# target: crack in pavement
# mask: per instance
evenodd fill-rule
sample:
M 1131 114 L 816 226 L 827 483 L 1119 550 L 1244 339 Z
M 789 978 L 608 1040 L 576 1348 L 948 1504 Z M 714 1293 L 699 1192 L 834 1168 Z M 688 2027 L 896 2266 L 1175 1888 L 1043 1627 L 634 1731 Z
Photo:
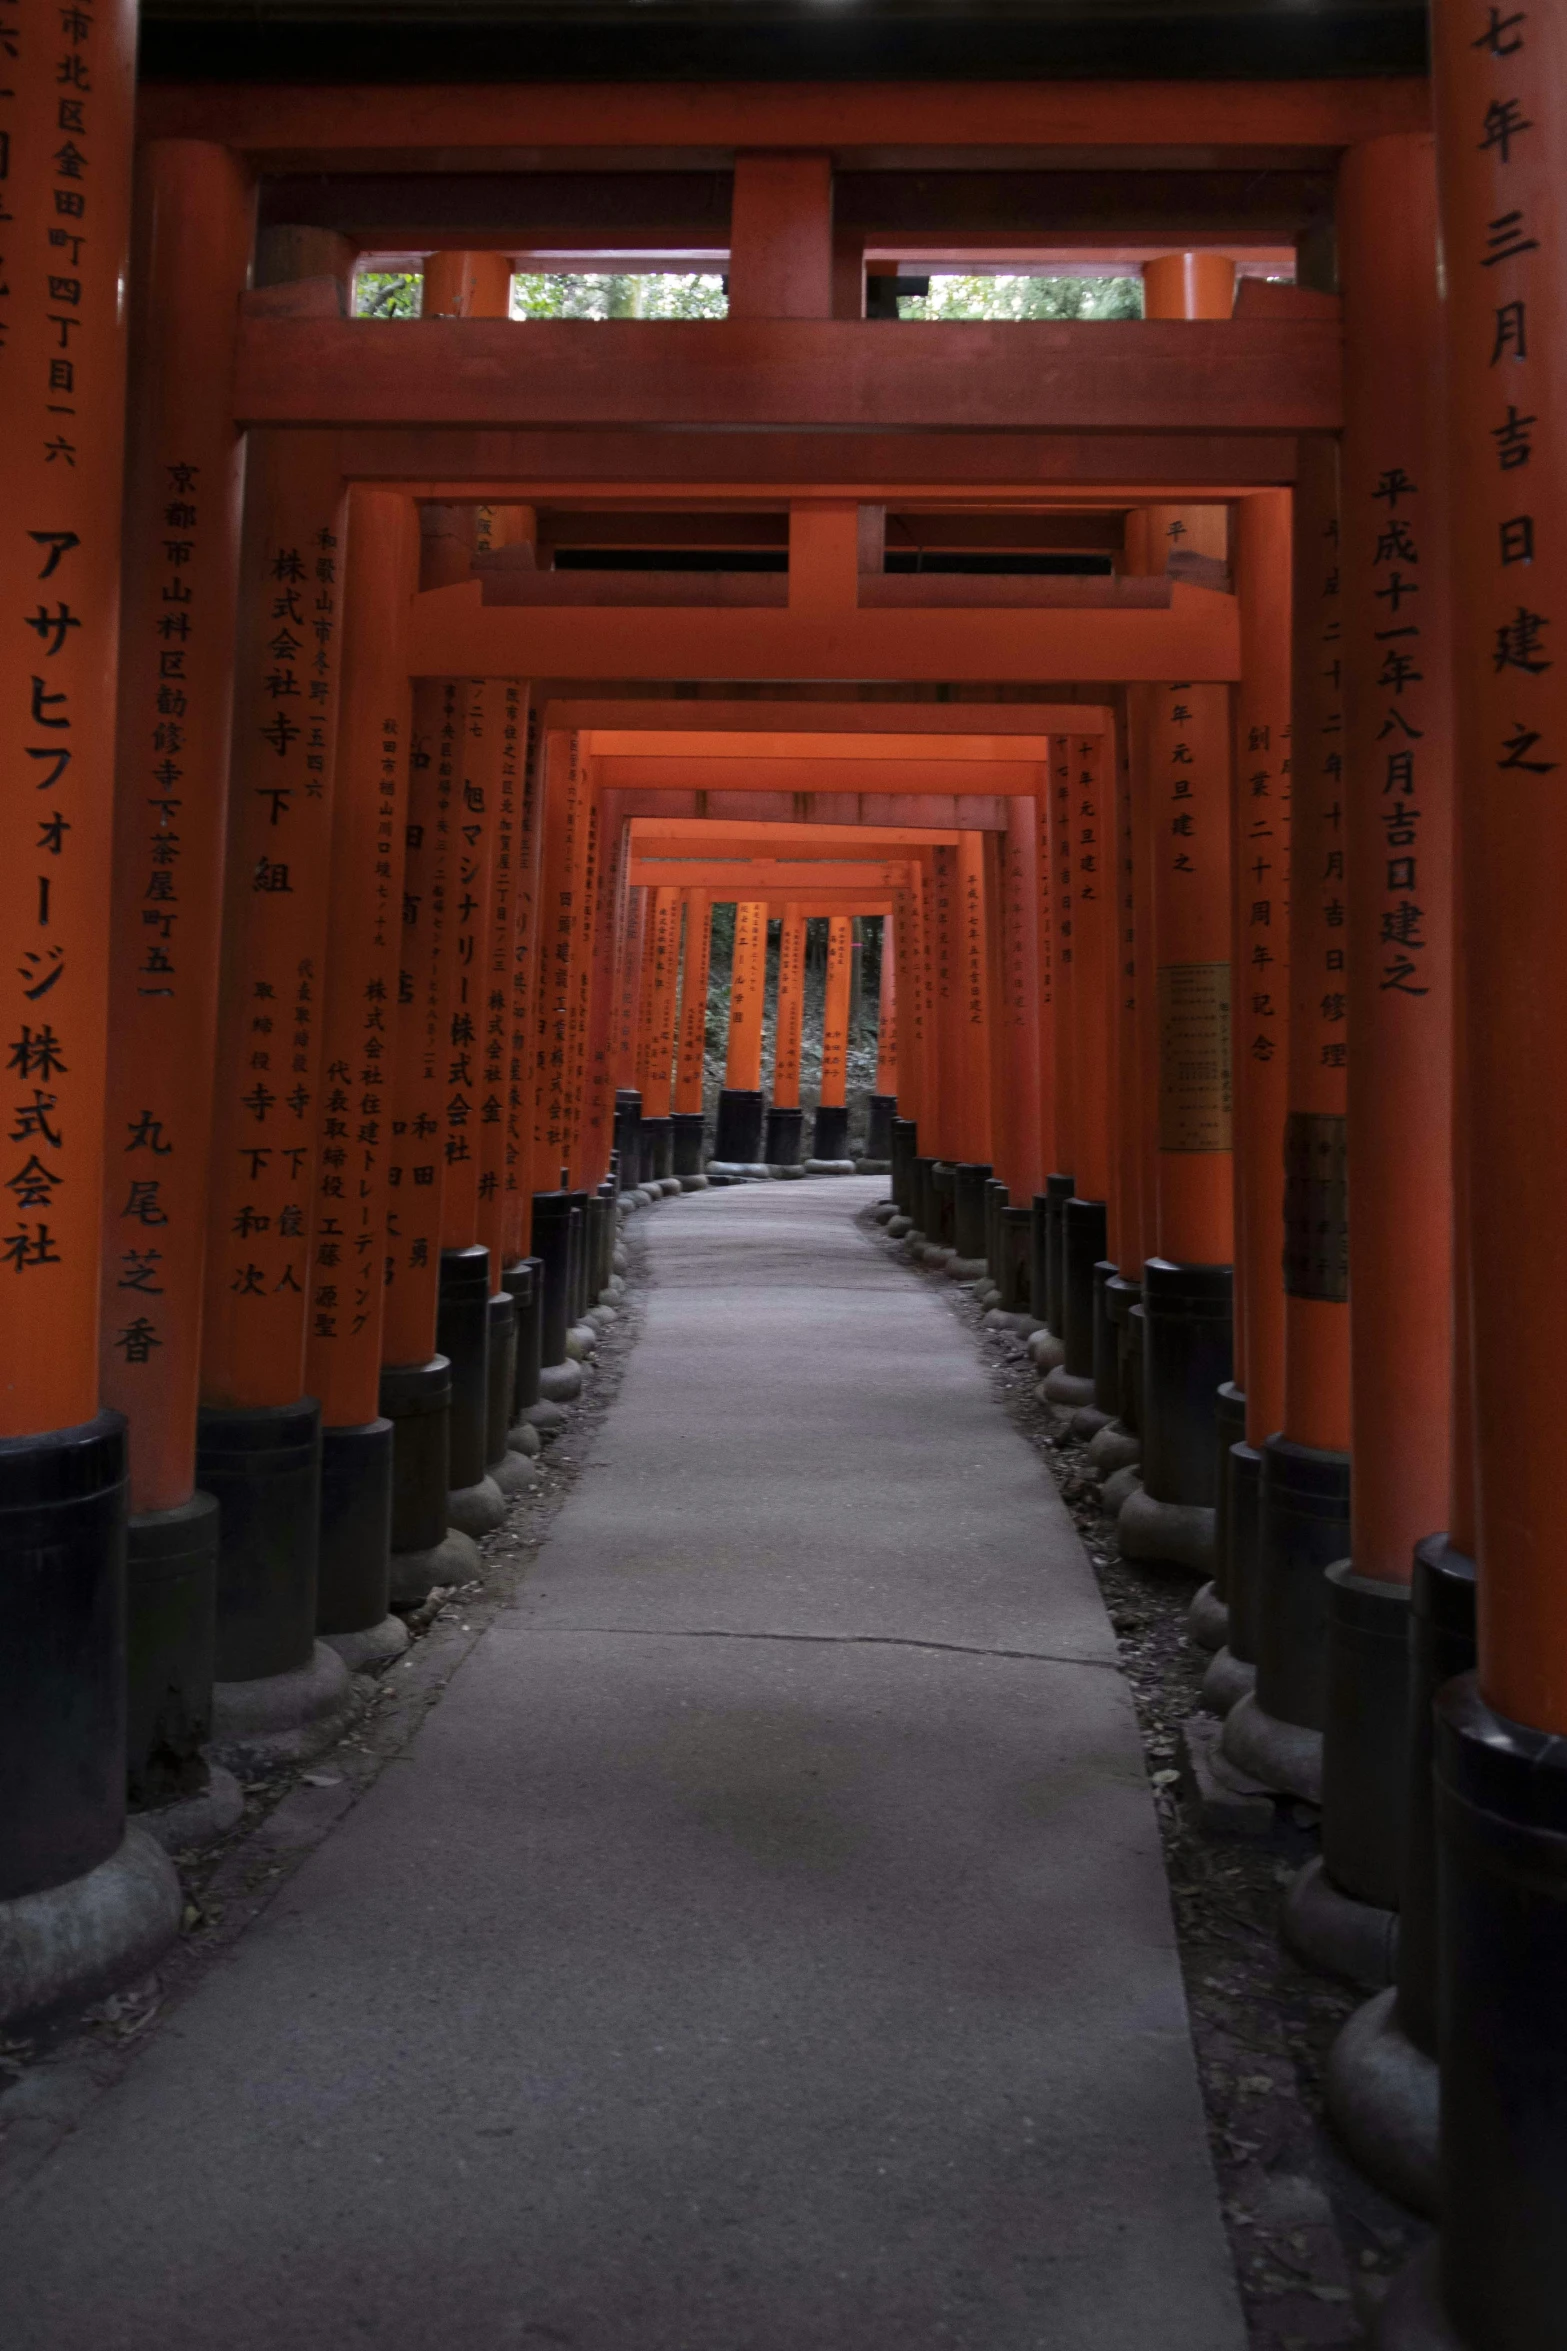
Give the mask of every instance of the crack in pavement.
M 914 1649 L 1016 1661 L 1075 1665 L 1120 1672 L 1120 1659 L 996 1647 L 910 1637 L 797 1633 L 717 1628 L 663 1628 L 604 1625 L 525 1625 L 519 1629 L 531 1635 L 556 1633 L 612 1635 L 618 1637 L 665 1639 L 714 1639 L 744 1641 L 764 1641 L 833 1646 L 873 1646 Z

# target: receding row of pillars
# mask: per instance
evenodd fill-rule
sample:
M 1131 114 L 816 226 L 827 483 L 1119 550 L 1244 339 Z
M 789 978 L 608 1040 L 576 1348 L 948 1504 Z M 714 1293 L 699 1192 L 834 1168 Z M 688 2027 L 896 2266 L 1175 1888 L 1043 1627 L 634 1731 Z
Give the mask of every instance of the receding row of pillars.
M 1567 732 L 1551 605 L 1564 500 L 1550 381 L 1563 264 L 1552 205 L 1566 36 L 1549 16 L 1437 0 L 1438 139 L 1380 139 L 1344 161 L 1339 210 L 1347 357 L 1344 437 L 1301 442 L 1293 492 L 1142 508 L 1130 558 L 1163 571 L 1174 548 L 1232 568 L 1243 628 L 1243 683 L 1118 689 L 1106 730 L 1058 741 L 1041 793 L 920 856 L 889 917 L 899 994 L 893 1188 L 911 1228 L 1044 1329 L 1047 1390 L 1098 1446 L 1128 1553 L 1213 1569 L 1203 1608 L 1226 1769 L 1323 1805 L 1324 1859 L 1290 1894 L 1291 1936 L 1329 1965 L 1398 1934 L 1394 1979 L 1340 2047 L 1334 2098 L 1362 2157 L 1440 2213 L 1440 2255 L 1395 2287 L 1383 2340 L 1545 2351 L 1567 2298 L 1567 2139 L 1558 2102 L 1567 1929 L 1567 1629 L 1554 1562 L 1554 1443 L 1562 1419 L 1558 1215 L 1567 1023 L 1559 779 Z M 407 679 L 398 651 L 399 593 L 466 573 L 473 517 L 342 482 L 324 436 L 232 432 L 220 324 L 246 277 L 251 195 L 232 156 L 194 141 L 150 146 L 131 207 L 131 9 L 112 1 L 25 48 L 5 91 L 10 229 L 4 629 L 7 1228 L 0 1242 L 0 1533 L 7 1578 L 0 1881 L 13 2018 L 145 1965 L 176 1929 L 178 1886 L 154 1844 L 126 1826 L 126 1765 L 143 1808 L 230 1803 L 205 1754 L 300 1754 L 341 1726 L 353 1666 L 406 1637 L 389 1607 L 460 1573 L 575 1384 L 615 1296 L 616 1083 L 644 1040 L 642 980 L 630 978 L 628 853 L 574 736 L 540 738 L 524 682 Z M 669 910 L 643 904 L 652 1092 L 688 1118 L 694 983 L 676 1008 Z M 759 1094 L 765 909 L 737 924 L 728 1092 Z M 506 297 L 496 256 L 434 262 L 426 307 L 498 316 Z M 1228 303 L 1213 262 L 1149 272 L 1149 310 L 1184 317 Z

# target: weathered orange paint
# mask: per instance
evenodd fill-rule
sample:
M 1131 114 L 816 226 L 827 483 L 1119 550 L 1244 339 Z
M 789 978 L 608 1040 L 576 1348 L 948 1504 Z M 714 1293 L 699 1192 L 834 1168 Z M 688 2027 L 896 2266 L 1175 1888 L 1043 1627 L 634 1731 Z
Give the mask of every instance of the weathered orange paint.
M 1443 379 L 1434 143 L 1421 135 L 1375 141 L 1345 158 L 1339 188 L 1339 245 L 1345 308 L 1348 395 L 1341 478 L 1344 629 L 1348 944 L 1351 1023 L 1348 1104 L 1352 1503 L 1352 1553 L 1358 1574 L 1407 1583 L 1416 1542 L 1444 1524 L 1449 1494 L 1451 1385 L 1453 733 Z
M 1237 580 L 1242 612 L 1244 675 L 1236 697 L 1232 799 L 1236 1246 L 1236 1382 L 1245 1392 L 1247 1442 L 1257 1449 L 1284 1426 L 1284 1135 L 1289 1096 L 1291 657 L 1291 512 L 1288 494 L 1271 491 L 1238 502 L 1235 527 Z
M 1114 1071 L 1113 978 L 1115 919 L 1113 776 L 1105 773 L 1104 751 L 1115 746 L 1103 736 L 1066 737 L 1069 800 L 1065 833 L 1071 865 L 1072 990 L 1075 1145 L 1073 1170 L 1080 1199 L 1106 1200 L 1110 1191 L 1112 1148 L 1112 1088 Z
M 765 905 L 754 901 L 740 901 L 736 909 L 731 979 L 730 1018 L 725 1083 L 732 1090 L 754 1091 L 760 1088 L 764 1001 L 767 918 Z
M 852 972 L 851 944 L 853 927 L 849 916 L 831 916 L 828 921 L 827 957 L 823 1005 L 823 1025 L 819 1101 L 823 1107 L 843 1107 L 847 1098 L 847 1045 Z
M 1559 1451 L 1567 1384 L 1560 1343 L 1564 1287 L 1559 1170 L 1566 1142 L 1567 934 L 1560 903 L 1567 820 L 1560 789 L 1567 759 L 1567 670 L 1556 637 L 1567 579 L 1560 393 L 1563 302 L 1560 217 L 1565 29 L 1557 10 L 1533 9 L 1495 31 L 1444 1 L 1432 11 L 1440 200 L 1446 288 L 1453 576 L 1462 586 L 1454 632 L 1464 1049 L 1461 1098 L 1471 1164 L 1460 1186 L 1471 1314 L 1480 1685 L 1505 1717 L 1559 1735 L 1567 1731 L 1567 1608 L 1560 1571 Z M 1509 142 L 1490 135 L 1491 111 L 1520 96 L 1531 127 Z
M 333 805 L 328 939 L 322 1000 L 322 1065 L 305 1367 L 306 1392 L 319 1399 L 325 1426 L 360 1426 L 377 1416 L 385 1283 L 388 1150 L 393 1108 L 392 1087 L 411 722 L 410 695 L 399 632 L 418 561 L 417 522 L 410 502 L 395 492 L 356 488 L 349 493 L 336 786 Z
M 885 1097 L 897 1098 L 899 1079 L 897 1000 L 897 958 L 894 923 L 891 917 L 883 919 L 878 998 L 876 1092 Z
M 122 295 L 129 237 L 134 6 L 109 0 L 58 36 L 55 17 L 33 10 L 8 50 L 0 112 L 4 148 L 8 333 L 0 358 L 0 581 L 0 735 L 6 791 L 0 804 L 0 929 L 5 941 L 5 1065 L 9 1081 L 0 1338 L 0 1436 L 23 1436 L 83 1423 L 97 1414 L 115 725 L 126 349 Z M 80 69 L 93 93 L 85 109 L 60 78 Z M 124 1134 L 111 1137 L 112 1183 L 126 1179 Z M 144 746 L 137 789 L 159 791 Z M 62 102 L 88 127 L 61 137 Z M 156 1246 L 155 1218 L 132 1240 Z
M 653 892 L 653 932 L 649 1005 L 647 1074 L 643 1094 L 643 1112 L 650 1117 L 662 1118 L 671 1115 L 679 966 L 680 890 L 666 885 Z
M 1071 739 L 1063 735 L 1053 740 L 1045 832 L 1050 918 L 1052 978 L 1051 991 L 1053 1136 L 1055 1157 L 1047 1172 L 1072 1176 L 1077 1146 L 1073 901 Z
M 706 1034 L 710 975 L 711 903 L 706 890 L 686 888 L 682 893 L 685 909 L 677 1080 L 674 1107 L 679 1114 L 693 1115 L 702 1111 L 705 1076 Z
M 790 903 L 781 920 L 774 1036 L 774 1056 L 771 1100 L 774 1108 L 794 1108 L 799 1106 L 804 984 L 805 928 L 798 906 Z
M 228 364 L 234 311 L 250 260 L 252 196 L 245 173 L 222 148 L 184 141 L 155 143 L 139 156 L 125 512 L 130 540 L 144 555 L 122 575 L 118 748 L 106 1118 L 108 1150 L 103 1190 L 102 1399 L 128 1418 L 131 1509 L 137 1513 L 178 1507 L 193 1491 L 231 708 L 243 452 L 213 391 Z M 147 1226 L 138 1209 L 152 1180 L 163 1225 Z M 178 681 L 161 675 L 169 649 L 182 655 Z M 164 761 L 168 806 L 151 797 Z
M 249 449 L 238 607 L 234 715 L 202 1359 L 202 1401 L 224 1407 L 291 1403 L 302 1394 L 312 1197 L 315 1183 L 347 504 L 330 436 L 256 436 Z
M 1345 1452 L 1350 1440 L 1347 1242 L 1341 1218 L 1348 1053 L 1341 596 L 1337 447 L 1323 438 L 1302 445 L 1300 479 L 1294 492 L 1291 807 L 1289 1131 L 1301 1138 L 1302 1208 L 1309 1204 L 1310 1248 L 1285 1248 L 1285 1434 L 1295 1442 Z

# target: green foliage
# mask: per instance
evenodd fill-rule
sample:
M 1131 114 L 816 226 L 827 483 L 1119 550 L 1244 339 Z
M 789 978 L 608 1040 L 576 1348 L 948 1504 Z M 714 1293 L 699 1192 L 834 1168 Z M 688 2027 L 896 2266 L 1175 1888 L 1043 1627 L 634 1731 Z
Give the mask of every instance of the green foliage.
M 623 274 L 581 273 L 521 273 L 513 281 L 513 315 L 522 318 L 619 319 L 694 319 L 726 317 L 727 299 L 722 278 L 712 274 L 675 273 Z
M 413 318 L 421 314 L 423 281 L 419 272 L 365 270 L 356 274 L 353 286 L 353 314 L 360 317 Z
M 613 318 L 721 318 L 728 314 L 723 278 L 712 274 L 682 273 L 617 274 L 595 273 L 520 273 L 512 279 L 511 313 L 514 318 L 608 319 Z M 421 272 L 365 269 L 355 276 L 352 308 L 355 316 L 397 319 L 421 316 L 423 281 Z
M 898 296 L 899 319 L 921 321 L 1101 320 L 1142 317 L 1142 282 L 1136 277 L 1094 278 L 1005 275 L 932 275 L 928 296 Z

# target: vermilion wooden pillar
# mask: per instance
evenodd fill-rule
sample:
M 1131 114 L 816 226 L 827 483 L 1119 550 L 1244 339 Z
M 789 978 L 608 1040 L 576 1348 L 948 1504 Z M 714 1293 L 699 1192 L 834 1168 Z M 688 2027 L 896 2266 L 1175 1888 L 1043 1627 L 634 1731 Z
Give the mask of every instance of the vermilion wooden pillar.
M 964 1122 L 961 1145 L 965 1159 L 990 1166 L 992 1117 L 990 1032 L 992 1015 L 988 938 L 992 915 L 988 897 L 982 833 L 966 829 L 960 833 L 956 862 L 958 893 L 958 937 L 961 962 L 959 994 L 961 1087 Z
M 730 1016 L 724 1090 L 720 1097 L 714 1157 L 729 1164 L 758 1163 L 763 1141 L 763 1102 L 760 1086 L 764 999 L 767 917 L 764 903 L 741 901 L 736 907 L 731 972 Z
M 660 1179 L 673 1174 L 672 1110 L 680 954 L 681 892 L 677 886 L 661 886 L 653 893 L 651 912 L 652 947 L 646 1005 L 646 1067 L 643 1085 L 644 1176 Z
M 687 888 L 683 891 L 684 919 L 682 974 L 673 1119 L 674 1129 L 675 1173 L 692 1189 L 701 1182 L 704 1153 L 704 1098 L 712 907 L 706 889 Z
M 130 197 L 134 9 L 117 0 L 69 18 L 31 10 L 11 31 L 1 95 L 7 331 L 0 357 L 0 574 L 0 731 L 4 744 L 0 877 L 6 947 L 7 1192 L 0 1341 L 0 1559 L 8 1600 L 0 1694 L 0 2023 L 146 1971 L 177 1929 L 181 1903 L 171 1867 L 139 1831 L 125 1835 L 124 1421 L 101 1409 L 98 1380 L 118 602 L 125 373 L 124 308 Z M 125 1175 L 124 1135 L 108 1136 L 113 1183 Z
M 897 975 L 896 947 L 892 919 L 886 917 L 883 931 L 878 996 L 876 1091 L 896 1102 L 898 1081 Z
M 819 1164 L 836 1165 L 848 1162 L 847 1055 L 851 983 L 851 918 L 834 915 L 828 919 L 827 959 L 824 991 L 820 1089 L 814 1123 L 812 1156 Z
M 1043 1179 L 1039 1133 L 1039 1049 L 1040 989 L 1036 883 L 1038 803 L 1020 794 L 1006 801 L 1007 831 L 996 840 L 993 956 L 992 1086 L 995 1162 L 998 1178 L 1007 1186 L 1012 1202 L 1026 1208 Z
M 103 1191 L 102 1396 L 129 1424 L 131 1516 L 127 1525 L 128 1785 L 133 1805 L 194 1802 L 217 1827 L 239 1817 L 240 1793 L 225 1773 L 212 1782 L 200 1750 L 211 1720 L 218 1523 L 216 1500 L 193 1490 L 243 446 L 220 399 L 250 254 L 252 201 L 246 174 L 225 150 L 197 142 L 149 142 L 139 160 L 125 512 L 132 541 L 148 554 L 122 577 L 107 1111 L 108 1152 Z M 64 825 L 44 818 L 54 861 L 69 845 Z
M 1204 1681 L 1205 1702 L 1223 1713 L 1251 1688 L 1255 1675 L 1256 1505 L 1262 1444 L 1284 1424 L 1284 1142 L 1289 1070 L 1291 691 L 1291 512 L 1288 492 L 1260 492 L 1238 502 L 1235 513 L 1235 565 L 1242 634 L 1242 679 L 1236 694 L 1232 796 L 1236 1274 L 1236 1359 L 1234 1380 L 1219 1398 L 1219 1533 L 1215 1560 L 1216 1596 L 1225 1605 L 1224 1640 Z
M 1234 1254 L 1231 1048 L 1229 695 L 1223 687 L 1177 681 L 1153 690 L 1146 714 L 1145 826 L 1152 891 L 1152 1027 L 1158 1090 L 1153 1247 L 1143 1271 L 1142 1493 L 1131 1495 L 1120 1516 L 1120 1540 L 1129 1554 L 1212 1568 L 1216 1519 L 1218 1446 L 1215 1399 L 1233 1364 L 1232 1270 Z M 1227 519 L 1222 507 L 1159 507 L 1147 510 L 1142 558 L 1147 568 L 1222 583 L 1229 563 Z M 1227 316 L 1233 301 L 1233 265 L 1220 254 L 1178 255 L 1144 266 L 1145 310 L 1150 318 Z
M 1463 1113 L 1468 1171 L 1461 1195 L 1472 1319 L 1479 1669 L 1442 1689 L 1436 1701 L 1435 1800 L 1440 1843 L 1441 2233 L 1439 2252 L 1391 2294 L 1389 2322 L 1468 2351 L 1543 2351 L 1558 2333 L 1567 2289 L 1567 2178 L 1561 2162 L 1560 2100 L 1567 2036 L 1553 1988 L 1567 1962 L 1567 1879 L 1561 1860 L 1567 1812 L 1567 1619 L 1559 1570 L 1563 1267 L 1557 1170 L 1564 1141 L 1563 1040 L 1567 1035 L 1567 960 L 1558 889 L 1567 838 L 1567 672 L 1559 643 L 1567 568 L 1567 476 L 1558 393 L 1565 291 L 1560 212 L 1567 32 L 1558 11 L 1438 3 L 1433 21 L 1452 496 Z
M 803 1115 L 800 1105 L 800 1086 L 805 964 L 805 922 L 797 904 L 786 905 L 780 926 L 772 1085 L 767 1116 L 764 1155 L 769 1166 L 797 1166 L 801 1163 Z
M 412 503 L 396 492 L 360 487 L 350 491 L 344 589 L 342 680 L 330 862 L 330 918 L 321 1004 L 322 1054 L 305 1368 L 308 1392 L 318 1399 L 323 1420 L 318 1631 L 354 1670 L 384 1661 L 407 1646 L 406 1627 L 389 1613 L 394 1424 L 378 1410 L 386 1251 L 387 1153 L 390 1136 L 411 709 L 402 642 L 403 615 L 417 576 L 418 534 Z
M 1066 1359 L 1045 1378 L 1046 1398 L 1083 1416 L 1073 1423 L 1079 1435 L 1092 1436 L 1110 1415 L 1095 1404 L 1096 1296 L 1103 1302 L 1105 1277 L 1095 1269 L 1104 1263 L 1111 1173 L 1113 1056 L 1112 1001 L 1115 910 L 1112 779 L 1104 775 L 1104 737 L 1063 737 L 1057 764 L 1058 833 L 1064 865 L 1062 880 L 1063 922 L 1069 923 L 1073 1148 L 1073 1193 L 1062 1206 L 1061 1330 Z
M 1291 789 L 1289 1108 L 1285 1131 L 1285 1369 L 1283 1426 L 1264 1440 L 1259 1478 L 1255 1688 L 1227 1717 L 1224 1751 L 1266 1784 L 1319 1802 L 1325 1692 L 1327 1567 L 1346 1554 L 1349 1540 L 1349 1330 L 1345 1165 L 1348 999 L 1343 653 L 1337 447 L 1327 440 L 1301 441 L 1293 520 L 1293 699 Z
M 303 1390 L 312 1212 L 316 1180 L 346 518 L 335 445 L 327 436 L 254 434 L 249 451 L 237 629 L 236 678 L 203 1340 L 198 1482 L 217 1495 L 224 1513 L 219 1575 L 216 1731 L 244 1755 L 332 1737 L 349 1694 L 343 1661 L 315 1642 L 320 1498 L 320 1405 Z
M 629 895 L 617 979 L 616 1060 L 617 1087 L 637 1089 L 640 1078 L 639 1062 L 645 934 L 650 893 L 646 885 L 633 885 Z
M 444 1177 L 440 1208 L 440 1253 L 436 1347 L 451 1363 L 448 1518 L 457 1529 L 475 1538 L 501 1524 L 506 1500 L 486 1467 L 491 1448 L 491 1340 L 507 1354 L 512 1311 L 492 1276 L 489 1227 L 479 1230 L 486 1124 L 493 1127 L 490 1176 L 497 1186 L 505 1112 L 498 1090 L 491 1089 L 488 1121 L 484 1075 L 486 1002 L 493 941 L 493 877 L 507 754 L 505 680 L 475 677 L 468 683 L 449 843 L 451 866 L 442 952 L 446 971 L 443 1122 Z M 504 318 L 510 309 L 510 257 L 494 252 L 448 251 L 431 254 L 424 273 L 423 310 L 429 316 Z M 466 542 L 472 547 L 477 518 L 471 509 L 461 517 Z
M 1323 1859 L 1299 1878 L 1286 1906 L 1286 1929 L 1301 1954 L 1331 1966 L 1375 1936 L 1385 1948 L 1399 1900 L 1405 1809 L 1409 1585 L 1416 1543 L 1440 1525 L 1447 1505 L 1451 1358 L 1452 874 L 1452 732 L 1446 493 L 1434 149 L 1428 137 L 1379 139 L 1347 156 L 1340 176 L 1339 231 L 1346 323 L 1346 407 L 1341 476 L 1345 692 L 1345 823 L 1350 1021 L 1348 1124 L 1352 1488 L 1350 1557 L 1327 1571 L 1329 1707 L 1323 1748 Z

